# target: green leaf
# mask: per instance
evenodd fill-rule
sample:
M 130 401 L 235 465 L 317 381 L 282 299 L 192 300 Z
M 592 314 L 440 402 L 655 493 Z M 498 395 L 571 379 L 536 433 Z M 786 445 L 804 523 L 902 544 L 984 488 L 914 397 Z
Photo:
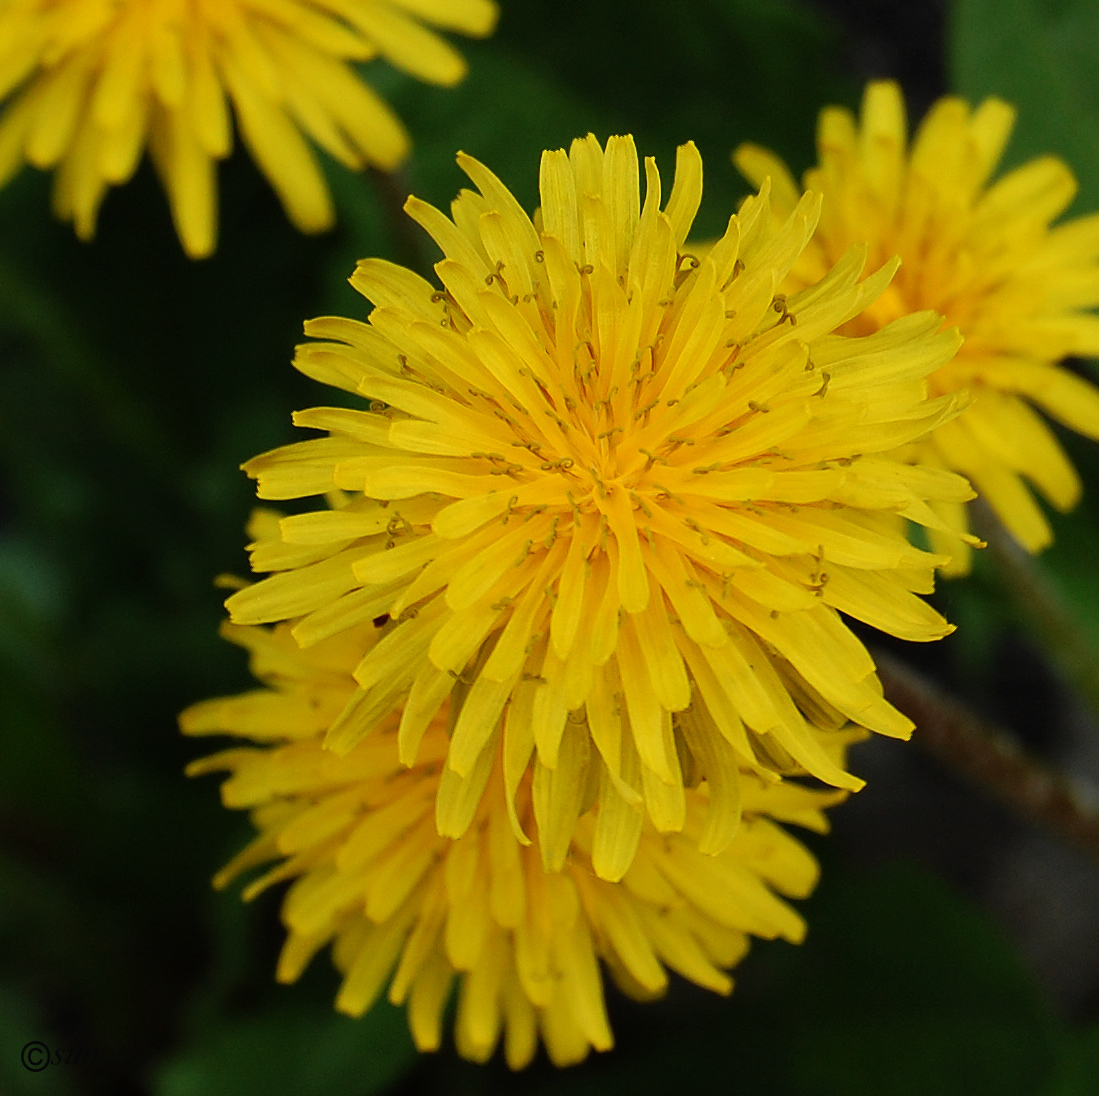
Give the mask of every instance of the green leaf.
M 1092 440 L 1059 429 L 1058 433 L 1085 486 L 1083 498 L 1070 514 L 1060 514 L 1047 510 L 1054 533 L 1054 544 L 1037 559 L 1036 565 L 1054 584 L 1062 597 L 1064 605 L 1071 610 L 1093 652 L 1099 652 L 1099 573 L 1094 565 L 1096 544 L 1099 539 L 1099 447 Z
M 1099 65 L 1099 9 L 1092 0 L 958 0 L 953 4 L 950 34 L 950 62 L 955 89 L 975 102 L 995 93 L 1019 107 L 1019 118 L 1007 161 L 1013 163 L 1047 153 L 1063 157 L 1076 174 L 1081 186 L 1075 209 L 1089 211 L 1099 207 Z
M 403 1009 L 397 1009 L 382 1001 L 360 1020 L 352 1020 L 320 1005 L 286 1004 L 244 1019 L 223 1021 L 211 1027 L 204 1039 L 165 1064 L 158 1073 L 153 1090 L 157 1096 L 239 1096 L 243 1093 L 261 1093 L 265 1096 L 366 1096 L 382 1091 L 405 1072 L 416 1059 Z

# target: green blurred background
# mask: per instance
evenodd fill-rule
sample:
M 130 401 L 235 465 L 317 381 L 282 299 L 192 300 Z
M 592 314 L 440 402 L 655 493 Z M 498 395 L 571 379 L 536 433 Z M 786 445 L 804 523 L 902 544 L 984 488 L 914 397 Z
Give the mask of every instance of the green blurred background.
M 1080 854 L 1027 826 L 917 750 L 889 742 L 862 747 L 854 762 L 871 787 L 835 814 L 835 835 L 812 842 L 825 867 L 805 946 L 757 945 L 728 1001 L 677 982 L 663 1002 L 639 1007 L 609 992 L 618 1050 L 560 1074 L 541 1060 L 524 1075 L 463 1064 L 452 1051 L 417 1058 L 400 1014 L 383 1004 L 358 1023 L 331 1011 L 336 980 L 325 954 L 296 987 L 275 987 L 278 893 L 249 906 L 209 889 L 209 876 L 248 838 L 247 820 L 221 809 L 213 780 L 185 781 L 181 769 L 206 747 L 178 736 L 174 714 L 193 700 L 247 686 L 243 654 L 216 637 L 222 610 L 213 575 L 245 570 L 242 530 L 253 496 L 239 463 L 292 437 L 290 411 L 332 398 L 288 366 L 304 318 L 333 311 L 363 317 L 368 307 L 344 282 L 358 256 L 382 255 L 426 270 L 429 252 L 395 214 L 407 190 L 445 207 L 463 181 L 453 157 L 460 147 L 482 159 L 532 208 L 539 152 L 584 133 L 632 132 L 670 178 L 676 144 L 695 138 L 708 168 L 699 232 L 716 231 L 744 192 L 728 152 L 746 138 L 777 148 L 799 171 L 811 163 L 815 113 L 826 101 L 855 105 L 867 76 L 898 77 L 917 116 L 943 90 L 1005 94 L 1022 110 L 1012 161 L 1047 150 L 1066 156 L 1082 178 L 1078 212 L 1099 208 L 1099 9 L 1094 0 L 961 0 L 953 5 L 877 0 L 504 0 L 500 30 L 490 42 L 463 45 L 471 75 L 456 91 L 426 88 L 379 64 L 368 73 L 410 126 L 416 152 L 397 178 L 359 177 L 327 164 L 340 211 L 339 228 L 316 240 L 295 234 L 252 164 L 240 152 L 222 167 L 222 239 L 216 258 L 198 265 L 183 259 L 151 170 L 107 198 L 95 244 L 84 246 L 48 215 L 48 178 L 27 170 L 0 197 L 0 1094 L 356 1096 L 384 1092 L 675 1092 L 690 1086 L 763 1096 L 1091 1095 L 1099 1089 L 1099 871 Z M 937 596 L 961 631 L 934 648 L 896 650 L 947 689 L 1083 780 L 1099 778 L 1099 724 L 1021 612 L 1003 575 L 983 560 L 975 576 Z M 1058 542 L 1039 567 L 1071 605 L 1086 644 L 1099 645 L 1099 446 L 1066 440 L 1092 491 L 1074 515 L 1056 521 Z M 81 1051 L 94 1062 L 31 1073 L 20 1067 L 20 1048 L 32 1039 Z

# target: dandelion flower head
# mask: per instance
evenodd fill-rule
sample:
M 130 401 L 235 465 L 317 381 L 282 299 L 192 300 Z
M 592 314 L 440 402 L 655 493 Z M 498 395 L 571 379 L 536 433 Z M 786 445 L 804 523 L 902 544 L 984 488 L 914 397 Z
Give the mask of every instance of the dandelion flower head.
M 451 731 L 446 766 L 458 779 L 440 785 L 439 832 L 457 838 L 464 828 L 451 800 L 483 784 L 502 736 L 509 797 L 528 763 L 534 765 L 534 811 L 546 870 L 562 865 L 579 804 L 567 790 L 595 779 L 616 810 L 645 810 L 658 832 L 677 833 L 687 824 L 687 787 L 704 778 L 715 806 L 699 842 L 704 853 L 720 853 L 737 831 L 742 767 L 768 777 L 805 772 L 842 789 L 862 786 L 818 741 L 849 723 L 904 738 L 912 724 L 883 699 L 872 660 L 839 611 L 904 638 L 931 641 L 951 629 L 917 594 L 929 591 L 938 557 L 906 543 L 897 514 L 936 524 L 926 500 L 969 498 L 967 482 L 950 472 L 905 465 L 884 455 L 958 413 L 957 395 L 927 399 L 925 376 L 949 360 L 959 342 L 934 313 L 910 315 L 867 338 L 831 334 L 879 296 L 894 271 L 891 264 L 860 282 L 866 250 L 855 247 L 816 285 L 788 298 L 776 290 L 814 232 L 820 201 L 807 195 L 781 226 L 773 226 L 766 188 L 730 219 L 727 233 L 701 262 L 683 249 L 702 194 L 702 164 L 693 143 L 680 148 L 674 186 L 663 209 L 658 168 L 647 159 L 644 205 L 633 139 L 587 137 L 541 158 L 541 211 L 531 220 L 488 168 L 463 154 L 458 161 L 479 189 L 460 193 L 449 217 L 415 198 L 406 207 L 445 253 L 435 268 L 443 289 L 390 262 L 364 260 L 351 282 L 376 305 L 367 323 L 332 317 L 311 322 L 295 363 L 306 374 L 369 399 L 370 409 L 318 408 L 296 414 L 296 424 L 329 433 L 255 458 L 245 466 L 268 500 L 329 494 L 335 507 L 288 517 L 253 545 L 252 569 L 276 572 L 226 602 L 237 624 L 295 620 L 293 634 L 303 646 L 364 620 L 386 616 L 385 634 L 354 669 L 359 688 L 326 735 L 328 747 L 344 753 L 400 703 L 399 757 L 411 766 L 425 732 L 448 697 Z M 638 819 L 593 866 L 601 878 L 619 879 L 634 856 Z
M 868 334 L 909 311 L 933 308 L 959 329 L 966 341 L 958 355 L 930 378 L 934 394 L 967 389 L 975 398 L 964 415 L 943 425 L 914 449 L 915 460 L 965 473 L 1014 537 L 1032 553 L 1050 544 L 1051 528 L 1027 485 L 1035 487 L 1056 509 L 1069 510 L 1080 497 L 1080 479 L 1063 449 L 1033 405 L 1067 427 L 1099 439 L 1099 389 L 1056 363 L 1070 355 L 1099 356 L 1099 317 L 1089 310 L 1099 303 L 1099 213 L 1052 225 L 1074 199 L 1077 184 L 1068 166 L 1052 156 L 1037 158 L 990 182 L 1013 127 L 1015 111 L 996 97 L 975 108 L 952 96 L 934 103 L 908 148 L 905 108 L 900 88 L 888 81 L 867 86 L 858 123 L 845 108 L 825 108 L 818 124 L 818 164 L 805 175 L 805 188 L 824 196 L 819 232 L 790 273 L 789 290 L 814 283 L 855 241 L 866 241 L 873 262 L 899 254 L 903 264 L 888 290 L 845 330 Z M 744 144 L 733 157 L 751 183 L 769 176 L 777 216 L 797 206 L 800 191 L 784 164 L 764 149 Z M 969 569 L 968 518 L 963 503 L 943 500 L 932 504 L 955 533 L 932 532 L 932 546 L 954 559 L 947 571 L 962 574 Z
M 505 797 L 501 748 L 497 746 L 485 794 L 462 801 L 471 823 L 459 840 L 439 836 L 431 814 L 436 787 L 454 776 L 443 765 L 447 750 L 445 705 L 426 731 L 417 763 L 406 770 L 397 755 L 398 715 L 392 715 L 344 757 L 323 748 L 324 730 L 357 688 L 351 671 L 374 642 L 373 626 L 353 629 L 302 651 L 285 625 L 273 629 L 229 626 L 227 636 L 250 650 L 254 671 L 267 687 L 240 696 L 199 703 L 180 719 L 187 734 L 232 734 L 252 740 L 195 763 L 190 772 L 230 771 L 221 791 L 227 807 L 250 808 L 259 836 L 214 879 L 222 887 L 243 870 L 275 862 L 244 891 L 248 899 L 280 880 L 293 880 L 281 908 L 288 934 L 276 971 L 280 982 L 294 981 L 317 951 L 329 944 L 343 980 L 335 1003 L 342 1012 L 361 1016 L 386 989 L 393 1004 L 406 1006 L 415 1043 L 424 1052 L 440 1046 L 445 1008 L 457 980 L 456 1043 L 463 1056 L 484 1062 L 502 1039 L 508 1065 L 520 1069 L 535 1055 L 540 1038 L 554 1063 L 565 1066 L 613 1045 L 604 1000 L 601 960 L 623 992 L 643 1001 L 663 994 L 671 970 L 716 993 L 729 994 L 733 983 L 727 972 L 748 949 L 749 935 L 801 941 L 805 922 L 780 896 L 802 897 L 818 878 L 815 860 L 775 820 L 826 830 L 822 809 L 845 794 L 764 782 L 745 772 L 744 820 L 733 842 L 717 858 L 699 854 L 696 844 L 708 806 L 704 787 L 689 791 L 684 833 L 664 838 L 646 822 L 633 865 L 618 884 L 600 880 L 591 868 L 592 850 L 606 840 L 607 820 L 582 786 L 571 789 L 583 811 L 561 873 L 545 873 L 536 846 L 520 843 L 508 815 L 530 829 L 533 790 L 528 772 L 513 803 Z
M 292 222 L 304 232 L 322 231 L 334 220 L 330 194 L 307 138 L 355 171 L 369 164 L 392 170 L 407 154 L 408 138 L 398 119 L 352 67 L 378 55 L 425 81 L 452 85 L 465 74 L 461 56 L 423 23 L 476 36 L 490 33 L 497 15 L 493 0 L 0 0 L 0 186 L 25 163 L 55 171 L 54 210 L 86 240 L 94 234 L 98 210 L 108 189 L 131 178 L 147 146 L 164 183 L 181 243 L 192 257 L 208 256 L 216 244 L 216 162 L 229 154 L 232 142 L 231 104 L 242 139 L 277 192 Z

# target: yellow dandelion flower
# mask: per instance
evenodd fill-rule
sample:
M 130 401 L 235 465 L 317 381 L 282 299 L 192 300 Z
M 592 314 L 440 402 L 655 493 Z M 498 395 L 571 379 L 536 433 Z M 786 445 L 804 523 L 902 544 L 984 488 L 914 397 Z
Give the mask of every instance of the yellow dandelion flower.
M 249 899 L 277 881 L 293 880 L 281 908 L 288 934 L 276 971 L 280 982 L 294 982 L 317 951 L 329 944 L 343 979 L 335 1004 L 343 1012 L 360 1017 L 386 989 L 394 1005 L 406 1004 L 414 1041 L 424 1052 L 440 1047 L 443 1012 L 457 978 L 456 1044 L 465 1057 L 484 1062 L 502 1039 L 510 1067 L 526 1066 L 536 1052 L 540 1037 L 555 1064 L 568 1065 L 613 1044 L 605 1008 L 600 959 L 624 993 L 644 1001 L 663 994 L 670 970 L 723 995 L 734 986 L 727 972 L 748 949 L 749 935 L 801 941 L 805 922 L 778 896 L 803 897 L 817 881 L 816 861 L 775 820 L 826 830 L 822 808 L 844 797 L 788 784 L 770 785 L 744 773 L 744 820 L 733 842 L 716 858 L 700 854 L 696 844 L 709 808 L 705 786 L 688 792 L 684 833 L 665 838 L 646 823 L 634 862 L 619 884 L 603 881 L 591 870 L 594 851 L 622 821 L 590 806 L 591 786 L 570 788 L 582 811 L 561 873 L 545 873 L 536 846 L 521 844 L 509 819 L 528 830 L 539 789 L 526 774 L 514 799 L 505 794 L 505 758 L 499 745 L 488 764 L 486 793 L 462 801 L 470 823 L 459 840 L 440 836 L 431 815 L 437 787 L 454 777 L 443 765 L 448 745 L 446 705 L 425 732 L 418 762 L 406 770 L 397 759 L 398 714 L 393 714 L 343 758 L 323 748 L 324 729 L 357 690 L 352 670 L 374 641 L 372 626 L 351 630 L 302 651 L 285 624 L 274 629 L 228 626 L 227 636 L 250 650 L 254 672 L 268 687 L 193 706 L 180 719 L 186 734 L 232 734 L 253 740 L 192 764 L 191 774 L 229 770 L 221 792 L 226 806 L 250 809 L 259 834 L 214 880 L 221 887 L 243 870 L 277 861 L 244 890 Z M 576 749 L 587 749 L 586 736 L 573 732 Z M 833 735 L 831 749 L 843 751 L 844 735 Z
M 330 193 L 306 138 L 355 171 L 370 163 L 390 170 L 407 155 L 408 138 L 399 120 L 355 72 L 353 64 L 379 55 L 423 80 L 446 85 L 460 81 L 466 68 L 460 55 L 422 23 L 473 35 L 489 34 L 497 18 L 494 0 L 0 0 L 0 186 L 26 162 L 43 169 L 57 168 L 53 203 L 59 217 L 73 222 L 81 239 L 91 238 L 106 190 L 131 178 L 146 146 L 164 182 L 179 238 L 190 257 L 203 257 L 214 251 L 216 236 L 216 162 L 229 154 L 232 142 L 231 103 L 243 141 L 277 192 L 291 221 L 305 233 L 327 229 L 334 220 Z
M 503 738 L 511 795 L 532 754 L 541 851 L 549 871 L 563 864 L 578 804 L 567 789 L 584 785 L 597 755 L 608 772 L 604 795 L 644 806 L 657 830 L 672 834 L 686 826 L 688 773 L 706 778 L 719 805 L 702 839 L 703 852 L 720 853 L 736 833 L 741 768 L 769 775 L 804 771 L 842 789 L 862 785 L 822 750 L 812 728 L 853 723 L 904 738 L 913 725 L 883 699 L 871 657 L 839 616 L 840 611 L 909 640 L 939 639 L 951 627 L 916 594 L 930 590 L 938 557 L 906 543 L 897 514 L 936 524 L 926 500 L 971 498 L 966 481 L 946 471 L 905 465 L 885 455 L 957 414 L 958 396 L 927 398 L 925 376 L 947 362 L 959 343 L 933 312 L 909 316 L 864 339 L 831 334 L 880 296 L 895 266 L 860 281 L 866 250 L 857 246 L 817 284 L 789 298 L 775 292 L 814 231 L 820 200 L 808 195 L 782 226 L 772 226 L 766 188 L 730 219 L 727 233 L 702 261 L 682 251 L 703 191 L 701 159 L 693 143 L 680 148 L 674 186 L 664 210 L 656 164 L 649 159 L 643 208 L 633 138 L 587 139 L 542 157 L 542 207 L 532 223 L 493 173 L 465 154 L 458 161 L 480 190 L 460 193 L 451 219 L 413 197 L 406 209 L 439 243 L 441 291 L 407 269 L 377 259 L 361 262 L 351 283 L 376 305 L 367 323 L 333 317 L 310 322 L 295 363 L 305 374 L 364 396 L 371 409 L 318 408 L 295 414 L 296 424 L 329 433 L 255 458 L 245 466 L 267 500 L 349 491 L 332 509 L 288 517 L 253 546 L 253 570 L 277 572 L 227 601 L 233 621 L 249 625 L 300 617 L 293 634 L 303 646 L 362 621 L 387 615 L 386 635 L 354 669 L 359 689 L 328 732 L 327 745 L 344 754 L 391 708 L 404 704 L 398 739 L 400 760 L 413 764 L 424 733 L 449 696 L 452 725 L 440 832 L 458 838 L 465 826 L 450 800 L 483 777 Z M 596 872 L 613 880 L 630 864 L 636 825 Z
M 876 82 L 866 88 L 859 125 L 844 108 L 823 110 L 818 127 L 818 165 L 805 175 L 805 188 L 824 196 L 819 232 L 792 269 L 788 287 L 792 292 L 813 283 L 856 241 L 866 241 L 873 262 L 899 255 L 903 265 L 887 291 L 844 330 L 866 334 L 915 309 L 934 309 L 966 339 L 959 355 L 929 378 L 933 394 L 969 390 L 974 399 L 964 416 L 942 426 L 915 448 L 913 459 L 966 474 L 1020 544 L 1035 553 L 1051 543 L 1051 530 L 1026 481 L 1061 511 L 1071 508 L 1079 498 L 1081 482 L 1060 444 L 1032 405 L 1074 430 L 1099 439 L 1099 390 L 1056 363 L 1070 355 L 1099 356 L 1099 317 L 1089 310 L 1099 303 L 1099 214 L 1051 225 L 1076 195 L 1076 182 L 1068 166 L 1052 156 L 1034 159 L 988 185 L 1013 127 L 1014 108 L 992 97 L 974 111 L 960 98 L 942 98 L 930 110 L 908 149 L 904 101 L 894 82 Z M 797 207 L 800 191 L 784 164 L 764 149 L 744 144 L 733 156 L 741 171 L 754 184 L 769 176 L 777 216 Z M 933 530 L 933 547 L 953 557 L 950 573 L 965 573 L 970 567 L 970 549 L 960 536 Z M 944 500 L 932 504 L 956 533 L 969 533 L 965 505 Z

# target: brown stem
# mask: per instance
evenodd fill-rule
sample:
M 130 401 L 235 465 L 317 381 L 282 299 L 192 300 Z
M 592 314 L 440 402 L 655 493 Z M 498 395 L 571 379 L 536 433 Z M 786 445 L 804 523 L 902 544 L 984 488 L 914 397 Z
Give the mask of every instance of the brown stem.
M 1088 794 L 1065 774 L 1025 753 L 1008 733 L 974 714 L 961 704 L 944 694 L 931 682 L 905 664 L 882 652 L 874 653 L 886 698 L 916 723 L 915 742 L 952 769 L 1025 818 L 1082 849 L 1099 862 L 1099 811 L 1094 794 Z

